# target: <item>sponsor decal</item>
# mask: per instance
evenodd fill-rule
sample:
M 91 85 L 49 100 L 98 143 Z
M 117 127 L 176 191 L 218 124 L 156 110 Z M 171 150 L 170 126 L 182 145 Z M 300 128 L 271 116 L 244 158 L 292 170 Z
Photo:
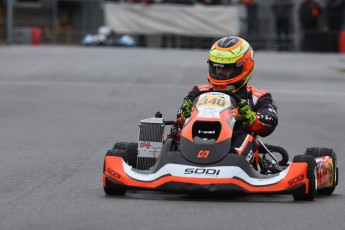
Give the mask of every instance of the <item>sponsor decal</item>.
M 208 131 L 210 130 L 198 130 L 198 133 L 201 134 L 211 134 L 209 135 L 214 134 L 215 134 L 215 131 L 213 130 Z
M 263 118 L 267 121 L 272 121 L 274 119 L 269 115 L 265 115 L 265 118 Z
M 252 150 L 250 150 L 250 151 L 246 157 L 246 160 L 249 162 L 251 162 L 251 160 L 253 156 L 253 154 L 254 154 Z
M 121 175 L 110 168 L 107 168 L 107 172 L 115 178 L 118 179 L 122 178 L 121 177 Z
M 197 158 L 207 158 L 209 155 L 210 151 L 208 150 L 200 150 L 197 156 Z
M 203 176 L 211 176 L 215 177 L 218 176 L 221 170 L 214 169 L 210 168 L 187 168 L 186 170 L 185 168 L 184 174 L 186 175 Z
M 225 55 L 223 53 L 219 52 L 217 52 L 216 56 L 219 56 L 224 57 Z
M 272 121 L 273 119 L 274 118 L 270 115 L 266 115 L 268 114 L 264 115 L 259 113 L 256 114 L 259 116 L 260 120 Z
M 143 141 L 139 141 L 138 144 L 138 157 L 142 157 L 157 158 L 159 155 L 161 151 L 162 146 L 162 142 L 155 142 Z
M 277 116 L 277 112 L 273 105 L 269 105 L 268 112 L 268 114 L 275 116 Z
M 213 66 L 215 67 L 224 68 L 225 65 L 216 63 L 212 63 Z
M 333 166 L 332 161 L 327 161 L 329 162 L 321 162 L 317 164 L 317 177 L 320 182 L 321 183 L 325 183 L 325 181 L 327 185 L 325 186 L 332 186 L 334 182 L 333 179 L 333 170 L 334 170 Z
M 147 148 L 147 149 L 151 148 L 151 143 L 149 142 L 140 142 L 139 145 L 140 148 Z
M 319 163 L 317 167 L 317 178 L 320 179 L 328 174 L 328 170 L 329 170 L 327 166 L 321 163 Z
M 328 185 L 331 186 L 332 186 L 334 182 L 333 177 L 333 171 L 334 173 L 333 169 L 334 171 L 333 164 L 330 162 L 328 162 L 328 167 L 330 174 L 329 172 L 328 179 Z
M 304 175 L 302 174 L 288 181 L 288 183 L 290 186 L 302 180 L 303 178 L 304 180 Z

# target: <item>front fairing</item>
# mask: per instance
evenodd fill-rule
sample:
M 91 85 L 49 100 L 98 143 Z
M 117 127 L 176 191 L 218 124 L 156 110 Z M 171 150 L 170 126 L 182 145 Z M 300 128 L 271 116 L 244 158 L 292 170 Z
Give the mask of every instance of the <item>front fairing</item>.
M 216 162 L 224 158 L 225 155 L 230 152 L 231 140 L 234 126 L 236 121 L 237 111 L 237 105 L 234 99 L 233 99 L 228 95 L 218 92 L 209 92 L 201 95 L 194 100 L 193 107 L 193 111 L 191 117 L 186 121 L 181 133 L 180 146 L 180 150 L 183 156 L 189 161 L 200 164 L 208 164 Z

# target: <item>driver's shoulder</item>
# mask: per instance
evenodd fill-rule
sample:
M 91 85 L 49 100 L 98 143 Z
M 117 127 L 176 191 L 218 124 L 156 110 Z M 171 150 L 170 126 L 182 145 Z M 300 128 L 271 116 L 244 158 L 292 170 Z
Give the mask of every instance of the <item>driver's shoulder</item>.
M 251 94 L 257 98 L 259 98 L 263 96 L 264 95 L 269 94 L 269 92 L 265 90 L 260 90 L 253 86 L 254 85 L 249 85 L 248 83 L 247 87 L 247 91 L 251 93 Z
M 205 84 L 201 84 L 197 85 L 193 86 L 193 87 L 189 92 L 187 98 L 191 100 L 194 100 L 196 96 L 197 95 L 201 92 L 210 91 L 212 88 L 212 86 Z
M 194 86 L 200 91 L 208 91 L 212 89 L 212 86 L 207 84 L 201 84 Z

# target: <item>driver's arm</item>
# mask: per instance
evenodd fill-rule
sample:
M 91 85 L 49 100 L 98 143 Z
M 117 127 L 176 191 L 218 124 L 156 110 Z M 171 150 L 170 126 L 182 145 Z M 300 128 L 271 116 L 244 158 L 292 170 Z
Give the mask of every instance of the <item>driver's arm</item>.
M 253 124 L 249 126 L 247 126 L 249 130 L 263 137 L 270 135 L 274 130 L 278 124 L 278 117 L 277 110 L 276 106 L 273 101 L 270 93 L 266 93 L 259 98 L 258 99 L 257 103 L 253 106 L 253 110 L 256 114 L 256 118 Z

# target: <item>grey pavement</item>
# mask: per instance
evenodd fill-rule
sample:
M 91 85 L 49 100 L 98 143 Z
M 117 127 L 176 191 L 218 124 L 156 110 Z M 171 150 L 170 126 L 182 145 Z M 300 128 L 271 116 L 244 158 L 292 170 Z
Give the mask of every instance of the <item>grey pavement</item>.
M 183 97 L 194 84 L 207 83 L 207 50 L 173 50 L 117 48 L 31 46 L 2 46 L 0 50 L 0 230 L 41 229 L 198 229 L 343 229 L 344 211 L 345 206 L 343 176 L 345 144 L 345 71 L 345 56 L 336 54 L 255 52 L 256 68 L 251 82 L 258 88 L 270 91 L 278 107 L 279 124 L 274 133 L 262 141 L 285 147 L 291 155 L 303 154 L 307 147 L 332 147 L 337 154 L 340 178 L 340 183 L 331 197 L 318 197 L 314 202 L 295 202 L 291 195 L 252 196 L 223 199 L 199 199 L 181 195 L 150 192 L 129 192 L 125 197 L 113 198 L 105 196 L 102 186 L 102 168 L 105 152 L 117 141 L 137 141 L 139 120 L 153 116 L 156 111 L 161 111 L 166 119 L 173 119 Z

